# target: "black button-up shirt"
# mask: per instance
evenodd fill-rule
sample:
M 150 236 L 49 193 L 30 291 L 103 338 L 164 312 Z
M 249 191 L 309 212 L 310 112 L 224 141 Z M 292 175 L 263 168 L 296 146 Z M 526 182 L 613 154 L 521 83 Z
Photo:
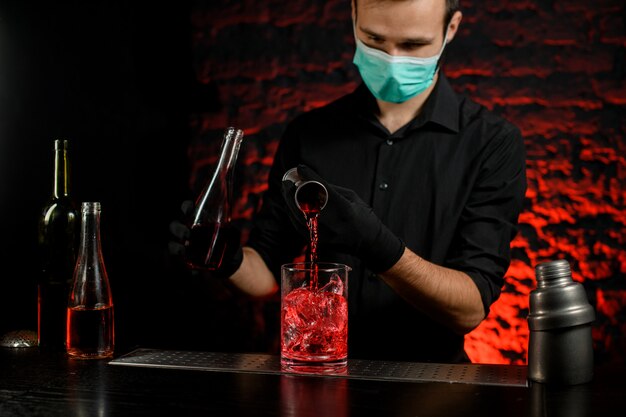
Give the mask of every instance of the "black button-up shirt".
M 392 134 L 377 120 L 377 102 L 364 86 L 328 105 L 298 116 L 288 126 L 278 148 L 261 209 L 255 219 L 248 244 L 258 251 L 280 282 L 280 265 L 291 261 L 302 253 L 308 242 L 293 229 L 281 192 L 281 178 L 287 170 L 301 163 L 308 165 L 329 183 L 352 189 L 371 206 L 382 222 L 406 243 L 407 247 L 430 262 L 467 273 L 478 286 L 486 312 L 500 294 L 504 275 L 510 263 L 510 243 L 515 234 L 526 188 L 524 143 L 519 130 L 513 125 L 466 98 L 458 97 L 441 73 L 438 82 L 419 115 L 402 128 Z M 355 258 L 326 249 L 320 240 L 318 248 L 320 261 L 341 262 L 352 266 L 349 281 L 349 356 L 355 358 L 420 361 L 455 362 L 467 360 L 463 349 L 463 338 L 413 307 Z

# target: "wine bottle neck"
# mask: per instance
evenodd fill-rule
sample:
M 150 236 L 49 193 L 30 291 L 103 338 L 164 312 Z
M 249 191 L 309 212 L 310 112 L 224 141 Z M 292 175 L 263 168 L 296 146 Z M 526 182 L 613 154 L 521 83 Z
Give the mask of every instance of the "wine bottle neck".
M 191 224 L 197 225 L 209 222 L 216 223 L 220 223 L 224 221 L 230 221 L 230 206 L 232 197 L 233 177 L 233 172 L 238 153 L 243 137 L 243 131 L 230 127 L 225 131 L 220 150 L 219 159 L 210 179 L 203 190 L 196 202 L 196 206 L 192 215 Z
M 233 170 L 237 157 L 243 136 L 243 131 L 239 130 L 240 129 L 229 128 L 226 132 L 224 136 L 220 151 L 220 156 L 216 172 L 225 177 Z
M 65 197 L 69 196 L 69 164 L 67 150 L 68 144 L 66 140 L 62 141 L 58 139 L 55 143 L 55 156 L 54 179 L 53 196 L 56 198 Z

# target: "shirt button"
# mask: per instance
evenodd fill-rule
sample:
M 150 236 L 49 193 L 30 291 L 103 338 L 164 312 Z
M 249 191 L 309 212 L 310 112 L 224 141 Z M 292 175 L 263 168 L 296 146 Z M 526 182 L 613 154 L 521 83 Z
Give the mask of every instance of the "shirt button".
M 388 189 L 388 184 L 386 182 L 382 182 L 379 184 L 379 188 L 380 190 L 384 190 Z
M 391 145 L 389 146 L 393 145 L 394 141 L 393 143 L 393 140 L 389 139 L 386 140 L 387 145 Z

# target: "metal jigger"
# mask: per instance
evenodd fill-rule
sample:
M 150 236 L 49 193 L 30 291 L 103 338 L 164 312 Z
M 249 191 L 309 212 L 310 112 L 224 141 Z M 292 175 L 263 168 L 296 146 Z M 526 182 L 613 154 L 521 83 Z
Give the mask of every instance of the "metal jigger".
M 530 292 L 530 309 L 528 320 L 530 332 L 528 358 L 528 379 L 538 382 L 571 385 L 589 382 L 593 375 L 593 353 L 591 325 L 595 318 L 594 309 L 589 303 L 582 285 L 572 280 L 570 266 L 566 260 L 556 260 L 537 265 L 535 269 L 538 288 Z
M 294 196 L 296 205 L 302 210 L 306 210 L 306 206 L 315 207 L 319 210 L 321 210 L 325 207 L 328 200 L 328 191 L 324 185 L 317 181 L 310 180 L 308 181 L 303 181 L 299 175 L 295 167 L 288 170 L 283 176 L 282 181 L 290 181 L 294 183 L 296 187 L 295 195 Z

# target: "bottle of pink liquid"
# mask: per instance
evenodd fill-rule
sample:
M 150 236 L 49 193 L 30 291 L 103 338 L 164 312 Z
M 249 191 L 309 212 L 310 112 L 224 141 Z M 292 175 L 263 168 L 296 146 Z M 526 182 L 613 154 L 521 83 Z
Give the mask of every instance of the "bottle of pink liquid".
M 74 273 L 73 281 L 68 303 L 67 314 L 66 347 L 67 352 L 70 357 L 80 359 L 97 359 L 113 357 L 115 336 L 114 327 L 113 302 L 108 277 L 103 258 L 100 234 L 100 218 L 101 206 L 99 202 L 83 202 L 81 208 L 81 228 L 79 252 Z

